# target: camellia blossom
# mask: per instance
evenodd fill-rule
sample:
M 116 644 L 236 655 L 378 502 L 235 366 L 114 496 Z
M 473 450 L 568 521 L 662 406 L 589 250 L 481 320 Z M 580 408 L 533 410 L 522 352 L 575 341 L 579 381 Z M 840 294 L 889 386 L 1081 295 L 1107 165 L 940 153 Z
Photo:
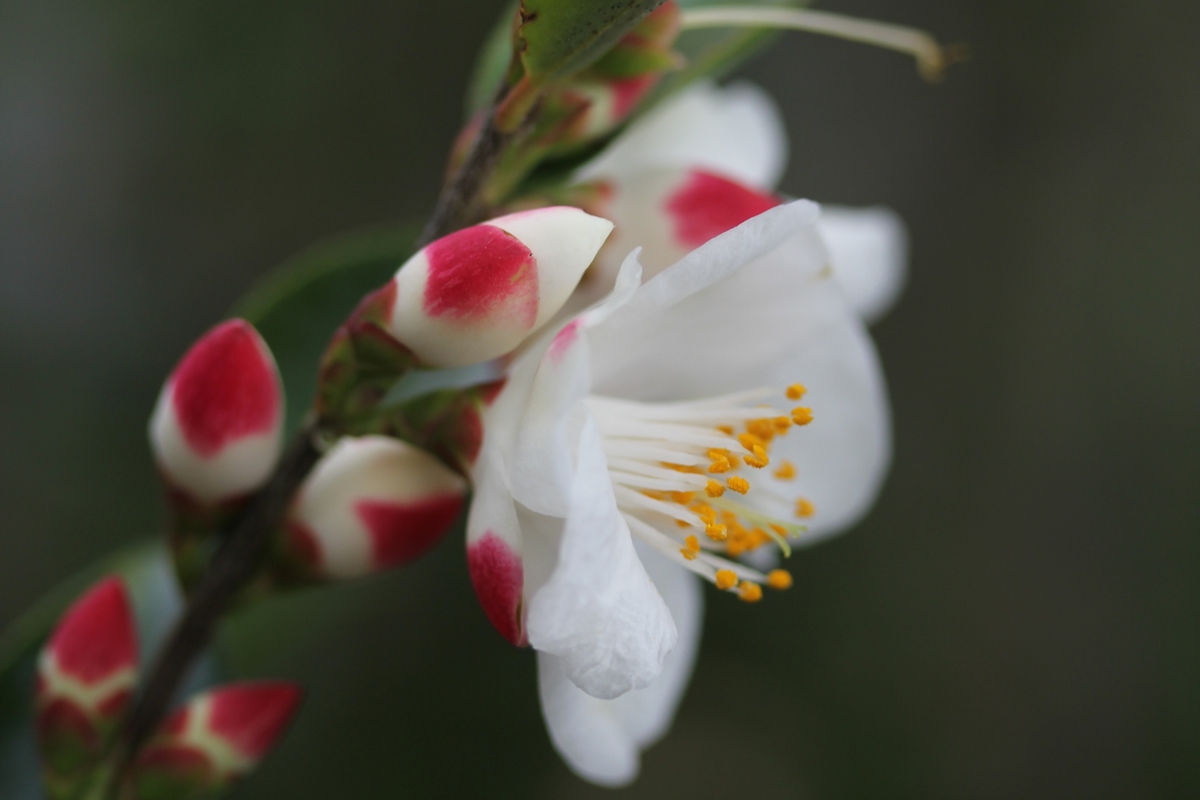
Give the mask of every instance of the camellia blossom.
M 783 200 L 773 193 L 787 163 L 787 136 L 778 110 L 767 94 L 749 83 L 720 88 L 704 82 L 668 100 L 631 125 L 607 150 L 580 170 L 575 179 L 596 186 L 594 210 L 613 220 L 617 226 L 584 284 L 593 297 L 606 291 L 624 256 L 635 246 L 643 247 L 642 263 L 651 276 L 705 241 Z M 852 306 L 870 323 L 880 318 L 892 305 L 905 282 L 907 240 L 903 224 L 895 213 L 882 207 L 862 209 L 824 206 L 816 227 L 830 253 L 830 267 Z
M 738 559 L 750 551 L 816 540 L 846 527 L 865 512 L 877 492 L 890 457 L 888 408 L 882 376 L 870 337 L 826 267 L 830 258 L 817 232 L 818 206 L 804 200 L 770 208 L 701 245 L 643 284 L 638 250 L 626 258 L 607 299 L 531 341 L 516 355 L 505 386 L 485 412 L 483 445 L 474 470 L 475 494 L 468 520 L 468 566 L 484 612 L 506 639 L 538 649 L 541 702 L 553 743 L 577 773 L 600 784 L 622 785 L 637 775 L 640 751 L 665 733 L 690 673 L 699 637 L 702 596 L 692 573 L 746 602 L 759 601 L 765 588 L 784 589 L 792 579 L 782 569 L 763 574 Z

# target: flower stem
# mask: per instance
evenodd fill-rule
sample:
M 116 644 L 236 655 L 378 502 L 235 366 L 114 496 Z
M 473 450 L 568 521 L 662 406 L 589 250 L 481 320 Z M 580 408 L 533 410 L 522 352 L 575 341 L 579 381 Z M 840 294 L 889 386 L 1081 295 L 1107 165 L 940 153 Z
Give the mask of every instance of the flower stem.
M 431 215 L 416 243 L 418 249 L 438 238 L 466 226 L 480 216 L 480 206 L 484 190 L 500 159 L 511 145 L 527 133 L 537 113 L 539 98 L 526 88 L 521 89 L 523 114 L 515 121 L 506 119 L 502 121 L 500 112 L 514 93 L 503 85 L 487 115 L 483 125 L 462 165 L 444 186 Z
M 222 541 L 181 616 L 152 666 L 137 701 L 122 730 L 111 763 L 115 764 L 107 796 L 113 796 L 120 779 L 141 747 L 159 724 L 178 688 L 194 661 L 210 643 L 218 623 L 237 594 L 256 573 L 292 497 L 319 457 L 317 442 L 318 429 L 314 418 L 305 423 L 295 437 L 269 482 L 222 533 Z
M 965 49 L 960 46 L 943 47 L 929 34 L 918 29 L 815 10 L 746 6 L 719 6 L 686 9 L 682 17 L 683 29 L 714 27 L 758 27 L 795 30 L 826 35 L 894 50 L 912 55 L 917 61 L 918 70 L 923 78 L 931 82 L 940 80 L 947 65 L 965 59 Z

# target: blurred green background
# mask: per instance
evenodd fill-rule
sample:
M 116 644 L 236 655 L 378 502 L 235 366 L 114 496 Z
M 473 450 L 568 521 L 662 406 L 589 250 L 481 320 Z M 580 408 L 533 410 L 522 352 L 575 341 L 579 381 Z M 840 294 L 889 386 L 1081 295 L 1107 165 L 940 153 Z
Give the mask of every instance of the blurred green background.
M 627 797 L 889 798 L 1200 797 L 1200 46 L 1200 8 L 1183 0 L 1014 2 L 831 0 L 824 8 L 926 27 L 946 41 L 969 41 L 975 57 L 936 88 L 919 82 L 908 59 L 859 46 L 793 34 L 740 71 L 775 94 L 788 119 L 793 155 L 784 190 L 821 201 L 894 206 L 910 225 L 912 278 L 900 305 L 874 330 L 891 387 L 896 428 L 896 464 L 876 509 L 856 531 L 794 557 L 795 590 L 752 608 L 711 594 L 700 663 L 671 735 L 647 754 L 642 778 Z M 164 516 L 143 430 L 161 380 L 182 350 L 266 270 L 317 239 L 367 225 L 423 216 L 432 204 L 475 51 L 502 4 L 478 2 L 200 2 L 0 0 L 0 580 L 0 624 L 95 557 L 157 530 Z M 532 652 L 510 649 L 477 611 L 459 542 L 449 541 L 420 565 L 376 580 L 276 601 L 243 617 L 229 632 L 249 673 L 302 680 L 309 703 L 284 744 L 235 798 L 421 797 L 602 797 L 559 764 L 539 719 Z

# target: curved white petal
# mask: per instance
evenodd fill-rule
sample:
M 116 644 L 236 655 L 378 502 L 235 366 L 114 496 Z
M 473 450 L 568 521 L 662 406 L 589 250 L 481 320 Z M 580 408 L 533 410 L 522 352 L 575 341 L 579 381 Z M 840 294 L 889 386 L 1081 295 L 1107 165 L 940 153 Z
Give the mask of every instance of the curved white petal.
M 891 308 L 904 286 L 907 275 L 907 235 L 903 222 L 895 212 L 885 208 L 851 208 L 824 206 L 817 227 L 829 248 L 835 276 L 855 310 L 869 323 L 878 320 Z
M 666 658 L 661 676 L 647 687 L 629 692 L 612 700 L 600 700 L 585 693 L 569 680 L 560 658 L 539 652 L 539 689 L 543 713 L 553 744 L 573 771 L 589 781 L 612 787 L 626 785 L 636 777 L 640 760 L 640 752 L 657 741 L 668 729 L 691 674 L 699 644 L 703 605 L 703 596 L 697 578 L 648 548 L 638 547 L 643 562 L 671 611 L 679 631 L 679 644 Z
M 705 243 L 643 284 L 626 304 L 612 315 L 604 327 L 627 327 L 658 319 L 664 311 L 733 275 L 749 264 L 775 250 L 792 238 L 812 227 L 819 215 L 819 206 L 807 200 L 798 200 L 768 210 Z M 773 287 L 760 283 L 755 285 L 762 295 L 770 294 Z
M 667 167 L 708 169 L 760 188 L 773 187 L 781 178 L 787 159 L 788 144 L 780 113 L 767 93 L 753 84 L 737 83 L 721 89 L 710 83 L 700 83 L 669 99 L 636 121 L 596 158 L 584 166 L 575 176 L 576 182 L 634 174 L 643 170 Z
M 794 326 L 799 299 L 828 261 L 826 251 L 810 225 L 813 205 L 792 203 L 761 215 L 791 214 L 767 245 L 775 245 L 763 256 L 763 247 L 749 248 L 737 239 L 755 219 L 709 242 L 647 283 L 624 308 L 589 333 L 594 393 L 637 400 L 674 400 L 706 397 L 764 385 L 763 375 L 770 362 L 785 358 L 796 338 Z M 705 278 L 718 277 L 709 287 L 686 273 L 693 268 Z M 688 295 L 672 302 L 667 290 Z M 738 271 L 742 259 L 754 259 Z M 664 290 L 652 294 L 660 281 Z
M 559 656 L 569 679 L 594 698 L 610 699 L 650 683 L 661 673 L 663 660 L 677 642 L 677 631 L 667 607 L 645 571 L 633 545 L 628 525 L 618 510 L 598 430 L 589 417 L 582 426 L 570 508 L 563 531 L 557 565 L 548 582 L 531 598 L 526 623 L 530 643 L 537 649 Z

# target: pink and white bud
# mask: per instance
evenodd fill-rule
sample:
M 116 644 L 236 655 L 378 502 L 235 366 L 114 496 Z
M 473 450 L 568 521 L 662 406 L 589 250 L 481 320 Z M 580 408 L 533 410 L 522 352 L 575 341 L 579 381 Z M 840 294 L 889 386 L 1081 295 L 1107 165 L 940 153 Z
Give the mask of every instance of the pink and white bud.
M 318 576 L 334 579 L 353 578 L 408 563 L 429 551 L 461 516 L 467 489 L 466 480 L 424 451 L 383 435 L 358 438 L 343 438 L 317 465 L 297 496 L 287 525 L 290 550 Z
M 150 439 L 156 461 L 169 485 L 207 507 L 241 496 L 261 486 L 268 478 L 280 454 L 284 413 L 282 384 L 274 359 L 262 338 L 249 323 L 235 318 L 217 325 L 196 342 L 174 369 L 161 392 L 150 423 Z
M 564 205 L 514 213 L 453 233 L 428 245 L 403 264 L 393 280 L 394 296 L 388 319 L 388 332 L 430 366 L 460 366 L 489 360 L 509 353 L 561 309 L 614 226 L 609 221 Z
M 293 716 L 301 698 L 301 690 L 296 685 L 282 682 L 262 682 L 229 685 L 198 696 L 166 720 L 135 760 L 130 773 L 131 797 L 195 797 L 219 789 L 249 773 L 275 744 Z
M 138 651 L 134 620 L 124 585 L 117 577 L 109 577 L 92 588 L 68 610 L 43 649 L 38 664 L 35 698 L 39 748 L 52 794 L 83 777 L 100 757 L 107 739 L 114 730 L 127 709 L 137 681 Z
M 635 247 L 642 246 L 641 262 L 647 279 L 708 241 L 782 202 L 778 196 L 755 189 L 714 172 L 698 169 L 665 169 L 640 173 L 634 177 L 611 181 L 603 202 L 604 213 L 616 222 L 616 230 L 598 260 L 605 274 L 615 275 L 623 259 Z

